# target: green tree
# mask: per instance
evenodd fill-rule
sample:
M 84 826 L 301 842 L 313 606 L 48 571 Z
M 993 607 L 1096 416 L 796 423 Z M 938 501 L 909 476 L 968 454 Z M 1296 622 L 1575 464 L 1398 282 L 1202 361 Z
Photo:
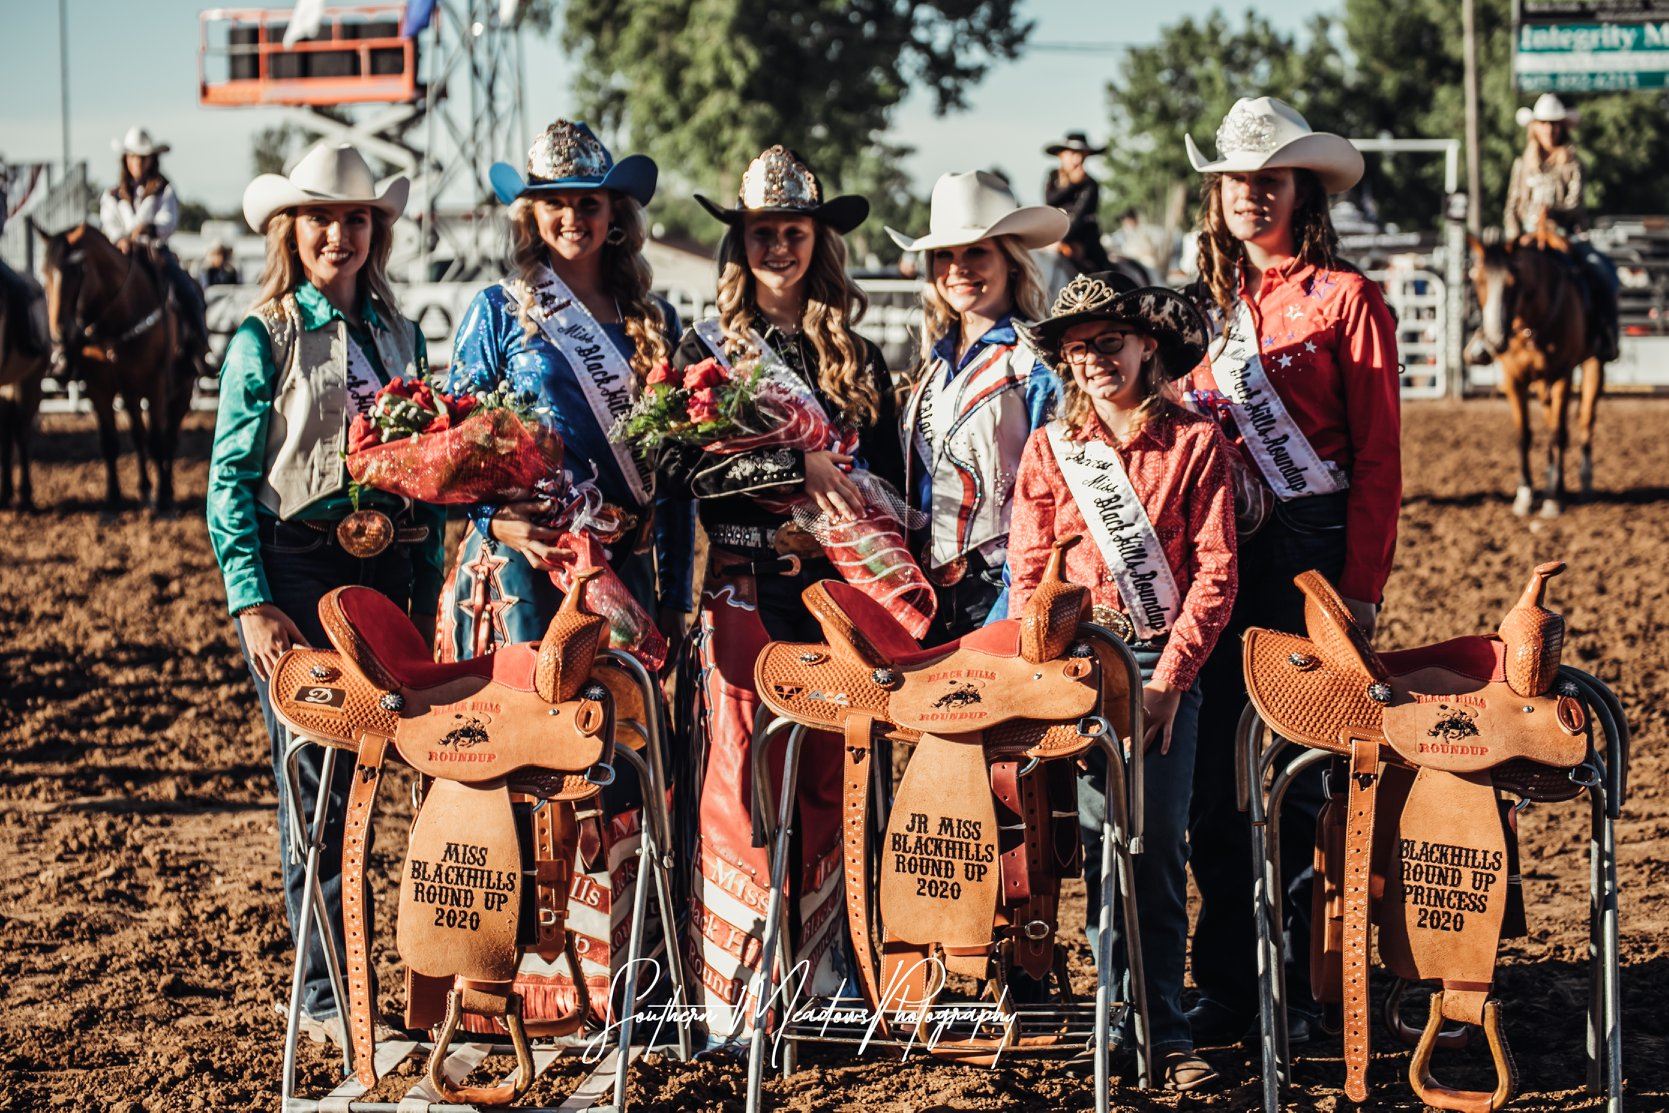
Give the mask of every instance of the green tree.
M 890 194 L 876 200 L 876 224 L 899 204 L 884 165 L 899 152 L 880 143 L 893 109 L 913 88 L 929 92 L 939 113 L 966 106 L 965 93 L 995 62 L 1017 56 L 1033 25 L 1018 16 L 1019 0 L 643 0 L 624 6 L 616 0 L 569 0 L 563 14 L 563 41 L 578 48 L 581 64 L 576 90 L 585 115 L 612 130 L 627 127 L 633 148 L 654 156 L 675 185 L 730 196 L 747 161 L 773 142 L 789 145 L 808 158 L 831 190 L 882 185 Z M 870 238 L 877 249 L 887 246 L 877 227 Z

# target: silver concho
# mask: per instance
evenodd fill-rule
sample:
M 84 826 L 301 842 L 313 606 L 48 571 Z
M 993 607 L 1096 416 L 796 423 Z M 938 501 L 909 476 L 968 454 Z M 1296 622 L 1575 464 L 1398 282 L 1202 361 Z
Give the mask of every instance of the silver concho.
M 1295 651 L 1289 654 L 1288 658 L 1289 664 L 1299 669 L 1311 669 L 1318 663 L 1314 656 Z
M 739 206 L 745 210 L 776 209 L 810 210 L 820 205 L 820 190 L 816 179 L 809 169 L 781 144 L 769 148 L 753 160 L 742 177 L 739 195 Z
M 1370 684 L 1367 689 L 1367 694 L 1370 699 L 1383 705 L 1391 703 L 1394 696 L 1393 690 L 1388 683 L 1377 681 Z
M 323 680 L 333 679 L 337 675 L 336 670 L 327 666 L 317 664 L 310 667 L 309 672 L 314 679 Z
M 581 698 L 595 702 L 603 701 L 608 695 L 608 688 L 599 682 L 593 681 L 583 686 L 580 691 Z
M 398 693 L 391 692 L 383 694 L 380 698 L 379 704 L 382 709 L 397 712 L 403 709 L 405 705 L 404 697 Z
M 876 685 L 887 689 L 895 688 L 900 682 L 899 674 L 891 668 L 881 667 L 873 670 L 871 678 Z
M 603 178 L 613 166 L 613 159 L 597 138 L 581 126 L 559 118 L 548 126 L 529 148 L 527 170 L 530 177 L 549 181 L 567 178 L 598 180 Z
M 1088 658 L 1094 656 L 1094 649 L 1087 641 L 1076 641 L 1070 645 L 1068 652 L 1068 656 L 1072 658 Z
M 1243 151 L 1264 154 L 1272 153 L 1277 147 L 1273 120 L 1254 111 L 1245 103 L 1237 103 L 1225 118 L 1216 133 L 1215 139 L 1220 158 L 1227 158 L 1231 153 Z

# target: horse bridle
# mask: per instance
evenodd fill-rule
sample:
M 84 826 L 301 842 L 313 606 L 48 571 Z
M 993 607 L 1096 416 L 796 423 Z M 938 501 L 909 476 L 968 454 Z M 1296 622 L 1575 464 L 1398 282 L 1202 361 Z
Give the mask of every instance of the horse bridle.
M 124 254 L 126 264 L 122 278 L 113 295 L 102 311 L 92 321 L 83 323 L 86 298 L 85 247 L 67 253 L 58 266 L 61 276 L 73 264 L 77 273 L 77 283 L 70 321 L 72 327 L 64 329 L 66 339 L 63 343 L 65 358 L 68 363 L 70 347 L 69 336 L 77 337 L 75 347 L 103 347 L 108 358 L 114 358 L 114 348 L 133 339 L 160 323 L 166 303 L 166 294 L 160 290 L 158 305 L 113 337 L 101 338 L 101 329 L 107 319 L 124 298 L 138 266 L 131 254 Z

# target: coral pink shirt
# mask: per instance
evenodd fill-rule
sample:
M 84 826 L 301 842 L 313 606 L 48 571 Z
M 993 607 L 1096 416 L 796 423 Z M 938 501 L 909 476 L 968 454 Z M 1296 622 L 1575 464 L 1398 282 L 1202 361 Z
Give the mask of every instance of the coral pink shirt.
M 1339 463 L 1351 481 L 1346 497 L 1346 556 L 1338 588 L 1345 597 L 1379 603 L 1393 560 L 1401 493 L 1399 364 L 1395 323 L 1377 285 L 1358 272 L 1324 270 L 1295 260 L 1286 267 L 1263 272 L 1257 296 L 1249 300 L 1258 334 L 1263 369 L 1295 422 L 1321 458 Z M 1216 389 L 1208 356 L 1190 375 L 1188 387 Z
M 1228 620 L 1237 588 L 1237 552 L 1228 453 L 1232 451 L 1215 421 L 1172 407 L 1148 421 L 1129 443 L 1121 446 L 1095 417 L 1072 434 L 1073 439 L 1097 438 L 1114 447 L 1158 536 L 1178 589 L 1184 597 L 1153 677 L 1183 689 L 1192 685 Z M 1033 432 L 1023 454 L 1016 481 L 1008 555 L 1011 584 L 1011 614 L 1018 614 L 1040 581 L 1055 538 L 1080 533 L 1084 539 L 1066 553 L 1066 578 L 1089 587 L 1093 602 L 1125 610 L 1110 571 L 1059 466 L 1045 428 Z

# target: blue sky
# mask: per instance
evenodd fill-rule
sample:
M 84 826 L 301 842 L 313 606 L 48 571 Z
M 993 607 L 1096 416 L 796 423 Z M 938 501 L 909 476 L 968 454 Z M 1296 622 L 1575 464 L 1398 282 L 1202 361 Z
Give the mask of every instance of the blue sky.
M 108 181 L 115 165 L 108 143 L 132 124 L 143 123 L 174 147 L 166 167 L 183 195 L 224 211 L 235 208 L 250 174 L 249 139 L 255 130 L 283 118 L 277 109 L 206 109 L 197 105 L 198 0 L 65 0 L 68 6 L 71 156 L 90 160 L 95 179 Z M 1036 51 L 997 68 L 973 91 L 968 111 L 936 118 L 928 97 L 911 97 L 894 114 L 894 138 L 918 149 L 908 168 L 923 190 L 944 170 L 995 164 L 1010 170 L 1024 196 L 1038 189 L 1045 163 L 1038 149 L 1067 128 L 1080 128 L 1099 138 L 1106 127 L 1105 81 L 1118 67 L 1119 52 Z M 0 154 L 13 161 L 57 158 L 60 151 L 58 35 L 58 4 L 52 0 L 8 0 L 0 57 L 7 93 L 0 101 Z M 1039 44 L 1150 43 L 1164 24 L 1219 7 L 1235 15 L 1253 7 L 1284 30 L 1297 30 L 1316 12 L 1337 10 L 1336 0 L 1269 0 L 1257 4 L 1220 0 L 1167 0 L 1163 4 L 1125 0 L 1028 0 L 1025 11 L 1038 22 L 1032 38 Z M 539 120 L 573 112 L 568 86 L 573 69 L 559 40 L 529 36 L 525 47 L 529 117 Z

